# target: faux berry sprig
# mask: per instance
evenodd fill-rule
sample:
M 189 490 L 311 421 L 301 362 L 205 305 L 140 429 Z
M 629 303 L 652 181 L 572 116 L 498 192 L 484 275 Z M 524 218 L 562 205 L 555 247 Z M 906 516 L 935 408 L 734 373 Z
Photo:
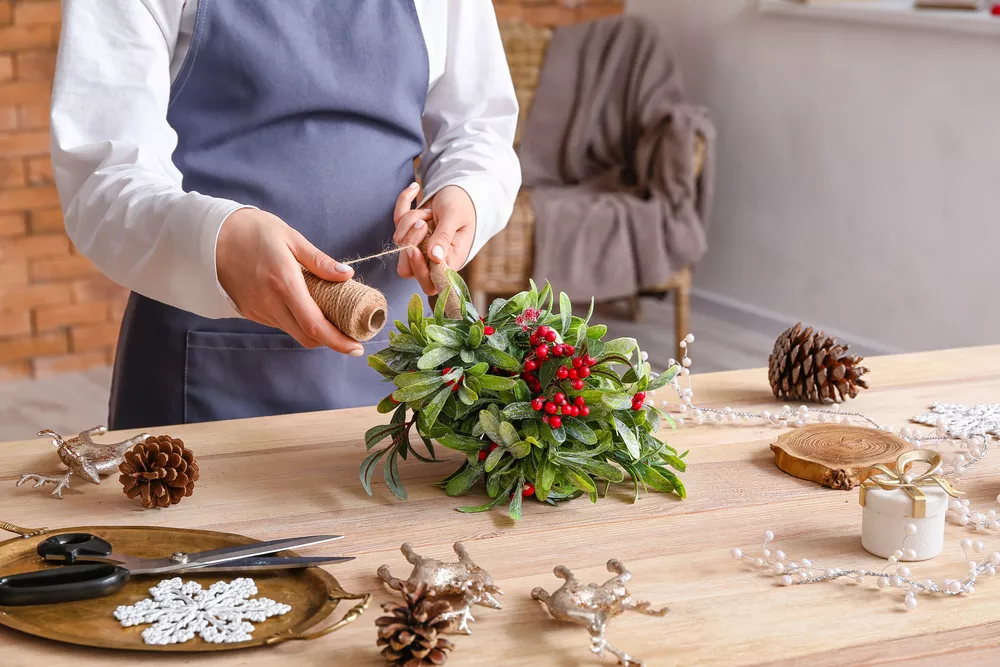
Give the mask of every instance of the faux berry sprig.
M 646 400 L 646 393 L 668 384 L 679 368 L 655 376 L 631 337 L 602 341 L 608 327 L 589 324 L 594 304 L 586 318 L 574 316 L 568 296 L 559 294 L 557 309 L 551 285 L 538 290 L 535 285 L 509 300 L 497 299 L 483 318 L 474 308 L 465 282 L 451 270 L 449 291 L 460 294 L 461 319 L 445 319 L 444 308 L 448 293 L 440 295 L 433 316 L 424 316 L 422 300 L 416 295 L 409 306 L 407 323 L 397 321 L 388 348 L 370 357 L 369 364 L 395 387 L 379 405 L 379 411 L 393 414 L 389 424 L 375 427 L 365 435 L 370 453 L 361 466 L 360 479 L 369 495 L 374 471 L 381 460 L 387 485 L 399 499 L 407 498 L 398 471 L 399 460 L 411 455 L 426 462 L 436 460 L 433 442 L 466 454 L 466 461 L 441 483 L 448 496 L 464 495 L 484 480 L 489 501 L 479 506 L 458 508 L 466 512 L 484 511 L 506 503 L 511 516 L 520 519 L 524 497 L 554 503 L 587 494 L 596 503 L 600 487 L 631 479 L 637 499 L 640 487 L 685 496 L 684 486 L 674 471 L 685 470 L 683 457 L 657 437 L 662 423 L 674 426 L 671 418 Z M 410 437 L 414 428 L 427 453 L 415 450 Z

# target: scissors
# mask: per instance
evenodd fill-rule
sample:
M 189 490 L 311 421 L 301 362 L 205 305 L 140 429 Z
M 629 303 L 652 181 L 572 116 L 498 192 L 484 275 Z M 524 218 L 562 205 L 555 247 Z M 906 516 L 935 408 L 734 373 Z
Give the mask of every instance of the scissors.
M 51 536 L 38 544 L 36 551 L 44 560 L 64 563 L 63 567 L 16 574 L 0 577 L 0 606 L 30 605 L 69 602 L 108 596 L 120 590 L 133 575 L 155 575 L 196 571 L 245 571 L 301 568 L 350 561 L 354 557 L 276 557 L 266 555 L 286 550 L 316 545 L 340 539 L 341 535 L 325 535 L 268 541 L 193 553 L 176 552 L 164 558 L 148 559 L 114 553 L 111 543 L 101 538 L 87 533 L 68 533 Z

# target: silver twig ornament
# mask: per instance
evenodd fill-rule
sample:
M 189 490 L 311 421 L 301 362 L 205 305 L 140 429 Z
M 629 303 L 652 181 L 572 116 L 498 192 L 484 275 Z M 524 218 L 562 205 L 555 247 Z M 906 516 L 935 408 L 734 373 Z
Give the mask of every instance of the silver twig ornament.
M 419 556 L 408 542 L 401 546 L 401 552 L 414 567 L 408 579 L 404 581 L 391 575 L 388 565 L 382 565 L 377 572 L 378 577 L 392 589 L 402 592 L 407 583 L 416 586 L 423 584 L 427 587 L 427 595 L 432 598 L 445 599 L 452 603 L 453 611 L 446 614 L 452 619 L 451 633 L 472 634 L 468 623 L 475 620 L 471 613 L 471 606 L 481 606 L 499 610 L 502 606 L 495 596 L 502 595 L 501 589 L 493 583 L 491 576 L 473 561 L 462 543 L 456 542 L 453 549 L 459 558 L 459 563 L 445 563 L 436 559 Z
M 126 451 L 148 438 L 149 434 L 143 433 L 121 442 L 103 444 L 94 442 L 91 437 L 103 435 L 108 432 L 106 426 L 97 426 L 67 440 L 50 429 L 39 431 L 38 436 L 50 437 L 52 443 L 57 449 L 58 456 L 69 470 L 62 475 L 44 475 L 33 473 L 22 475 L 16 484 L 19 487 L 27 481 L 35 481 L 33 488 L 39 488 L 48 483 L 56 484 L 52 495 L 62 500 L 62 490 L 69 487 L 70 479 L 74 474 L 94 484 L 100 484 L 102 476 L 117 473 Z
M 582 585 L 567 567 L 560 565 L 554 569 L 554 575 L 565 580 L 564 585 L 551 594 L 540 588 L 535 588 L 531 594 L 533 599 L 541 601 L 555 619 L 585 626 L 591 634 L 592 652 L 603 657 L 605 649 L 618 659 L 618 664 L 627 667 L 644 667 L 644 662 L 611 645 L 606 638 L 607 623 L 613 618 L 629 610 L 651 616 L 663 617 L 668 612 L 667 608 L 651 609 L 651 603 L 633 600 L 626 586 L 632 575 L 618 559 L 610 559 L 607 564 L 608 571 L 616 575 L 602 584 Z

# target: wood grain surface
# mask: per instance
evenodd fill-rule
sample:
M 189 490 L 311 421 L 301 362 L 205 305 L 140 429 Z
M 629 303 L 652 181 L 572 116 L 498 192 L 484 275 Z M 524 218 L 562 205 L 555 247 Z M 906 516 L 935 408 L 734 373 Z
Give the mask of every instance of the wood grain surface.
M 463 516 L 433 483 L 452 470 L 459 455 L 442 464 L 406 463 L 402 469 L 411 500 L 398 503 L 381 482 L 370 499 L 361 488 L 356 472 L 364 455 L 363 432 L 381 418 L 373 410 L 363 409 L 170 428 L 197 453 L 202 473 L 195 495 L 170 509 L 142 511 L 126 500 L 114 478 L 98 486 L 77 482 L 61 502 L 44 491 L 13 486 L 19 474 L 57 469 L 53 447 L 41 439 L 0 445 L 0 519 L 24 526 L 143 525 L 211 529 L 265 539 L 325 532 L 346 534 L 336 548 L 359 559 L 331 569 L 347 591 L 376 593 L 372 608 L 353 625 L 324 639 L 217 655 L 143 657 L 143 665 L 379 665 L 374 623 L 379 603 L 391 598 L 374 575 L 381 563 L 408 572 L 398 546 L 408 539 L 421 554 L 451 558 L 451 542 L 463 539 L 473 557 L 504 589 L 503 611 L 479 610 L 472 637 L 459 636 L 449 666 L 515 665 L 569 667 L 614 664 L 591 655 L 586 631 L 552 621 L 529 595 L 533 587 L 557 588 L 552 568 L 564 563 L 583 579 L 604 581 L 609 557 L 621 558 L 634 575 L 631 586 L 635 597 L 671 607 L 665 619 L 626 615 L 611 622 L 610 641 L 653 665 L 786 666 L 889 665 L 1000 664 L 1000 580 L 983 580 L 971 598 L 923 599 L 915 612 L 902 612 L 901 594 L 846 582 L 781 588 L 772 577 L 753 572 L 728 557 L 731 546 L 758 551 L 764 528 L 775 530 L 778 546 L 792 558 L 810 557 L 829 567 L 856 565 L 880 568 L 885 563 L 866 553 L 860 545 L 861 508 L 855 494 L 825 489 L 778 471 L 769 448 L 779 432 L 772 427 L 744 425 L 685 426 L 667 438 L 677 448 L 690 450 L 686 501 L 650 492 L 632 506 L 631 491 L 622 486 L 595 506 L 583 499 L 555 508 L 525 502 L 524 520 L 516 525 L 501 512 Z M 850 409 L 898 426 L 937 400 L 968 404 L 996 401 L 1000 395 L 1000 350 L 1000 346 L 870 359 L 872 389 L 849 403 Z M 9 667 L 36 665 L 134 665 L 137 655 L 62 645 L 0 628 L 0 664 Z M 693 376 L 697 403 L 718 406 L 774 408 L 765 370 L 756 370 Z M 989 505 L 1000 491 L 1000 452 L 993 452 L 959 483 L 975 506 Z M 912 567 L 918 577 L 962 577 L 966 569 L 958 541 L 970 531 L 949 524 L 943 555 Z M 983 535 L 988 550 L 1000 549 L 1000 534 Z M 302 555 L 324 553 L 321 546 Z

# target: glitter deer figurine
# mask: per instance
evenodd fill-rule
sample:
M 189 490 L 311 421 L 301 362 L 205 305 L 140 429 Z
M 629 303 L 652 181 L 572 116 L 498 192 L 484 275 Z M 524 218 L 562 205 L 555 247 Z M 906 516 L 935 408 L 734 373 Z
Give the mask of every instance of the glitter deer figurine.
M 585 626 L 591 634 L 591 652 L 603 657 L 605 649 L 618 659 L 618 664 L 627 667 L 644 667 L 644 662 L 611 645 L 606 638 L 607 623 L 613 618 L 629 610 L 651 616 L 662 617 L 668 612 L 667 608 L 651 609 L 651 602 L 634 601 L 626 586 L 632 575 L 619 560 L 612 559 L 607 562 L 607 570 L 617 575 L 602 584 L 582 585 L 567 567 L 559 565 L 553 572 L 556 576 L 565 580 L 564 585 L 551 594 L 540 588 L 535 588 L 531 594 L 533 599 L 542 602 L 555 619 Z
M 63 488 L 68 488 L 71 477 L 75 475 L 94 484 L 100 484 L 101 477 L 117 472 L 126 451 L 148 438 L 149 434 L 143 433 L 120 442 L 103 444 L 94 442 L 92 438 L 107 433 L 106 426 L 98 426 L 82 432 L 78 435 L 67 440 L 50 429 L 39 431 L 38 436 L 50 437 L 52 443 L 57 449 L 58 456 L 68 469 L 64 474 L 51 476 L 32 473 L 22 475 L 18 481 L 17 487 L 30 480 L 35 482 L 32 488 L 39 488 L 48 483 L 56 484 L 52 495 L 61 500 Z
M 459 558 L 459 563 L 448 563 L 418 555 L 409 543 L 403 543 L 401 551 L 414 568 L 406 581 L 393 577 L 387 565 L 382 565 L 377 572 L 378 577 L 391 588 L 402 592 L 406 583 L 416 586 L 422 584 L 426 585 L 430 597 L 447 599 L 452 602 L 453 611 L 448 614 L 453 621 L 449 632 L 471 634 L 468 623 L 475 620 L 471 613 L 471 608 L 476 605 L 499 610 L 502 606 L 495 596 L 502 595 L 501 589 L 493 583 L 491 576 L 473 561 L 462 543 L 456 542 L 453 549 Z

